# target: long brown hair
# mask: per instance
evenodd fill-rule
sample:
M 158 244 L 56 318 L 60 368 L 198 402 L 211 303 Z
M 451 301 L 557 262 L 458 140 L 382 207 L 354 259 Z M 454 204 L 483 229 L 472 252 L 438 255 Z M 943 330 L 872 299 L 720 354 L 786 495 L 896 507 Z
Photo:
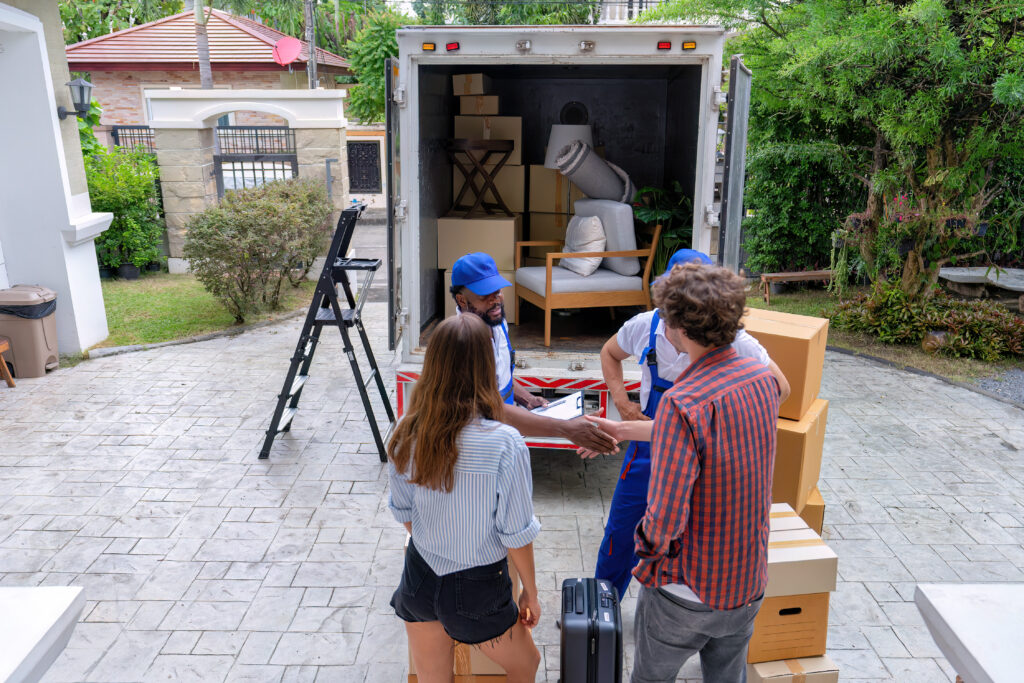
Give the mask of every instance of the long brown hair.
M 448 318 L 438 325 L 427 347 L 422 373 L 413 391 L 410 408 L 397 427 L 388 447 L 389 458 L 398 472 L 407 473 L 412 459 L 410 482 L 432 489 L 450 492 L 454 485 L 454 467 L 458 456 L 456 440 L 462 429 L 476 417 L 498 420 L 503 409 L 500 395 L 497 389 L 494 355 L 490 329 L 477 315 L 465 314 Z

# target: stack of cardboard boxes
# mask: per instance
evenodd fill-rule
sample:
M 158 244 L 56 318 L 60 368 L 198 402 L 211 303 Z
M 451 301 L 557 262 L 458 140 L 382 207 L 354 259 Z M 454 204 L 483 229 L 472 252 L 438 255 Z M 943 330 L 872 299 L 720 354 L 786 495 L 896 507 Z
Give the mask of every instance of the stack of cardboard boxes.
M 501 275 L 514 283 L 514 243 L 523 239 L 522 213 L 525 209 L 525 169 L 522 163 L 522 118 L 517 116 L 499 116 L 499 97 L 491 93 L 491 81 L 485 74 L 475 73 L 453 75 L 453 93 L 459 97 L 459 115 L 454 117 L 453 137 L 458 139 L 493 140 L 513 140 L 514 149 L 506 163 L 496 175 L 494 184 L 504 202 L 515 215 L 477 213 L 470 215 L 453 211 L 448 216 L 438 219 L 438 268 L 445 271 L 445 316 L 453 315 L 455 311 L 454 301 L 447 293 L 451 285 L 451 268 L 455 260 L 468 252 L 488 252 L 495 260 Z M 452 166 L 452 197 L 453 203 L 463 189 L 465 179 L 461 171 Z M 514 285 L 503 290 L 508 321 L 514 324 Z M 462 204 L 472 204 L 476 199 L 471 188 L 463 198 Z M 476 188 L 483 186 L 479 175 L 475 180 Z M 488 192 L 484 201 L 494 201 Z
M 764 600 L 754 623 L 754 632 L 748 648 L 748 678 L 751 682 L 794 683 L 800 682 L 835 683 L 838 679 L 838 669 L 826 654 L 829 595 L 836 587 L 838 557 L 788 504 L 772 504 L 768 550 L 768 581 Z
M 828 407 L 828 401 L 818 398 L 822 374 L 829 320 L 760 309 L 749 309 L 743 320 L 744 328 L 760 342 L 788 380 L 791 388 L 790 397 L 780 405 L 777 432 L 777 445 L 772 494 L 773 503 L 788 503 L 816 533 L 821 534 L 824 515 L 824 502 L 817 487 L 821 466 Z

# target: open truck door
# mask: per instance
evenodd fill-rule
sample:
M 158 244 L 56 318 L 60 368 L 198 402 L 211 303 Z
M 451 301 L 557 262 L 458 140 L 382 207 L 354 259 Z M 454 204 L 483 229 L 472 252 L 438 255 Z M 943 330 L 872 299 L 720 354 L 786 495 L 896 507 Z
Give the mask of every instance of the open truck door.
M 401 285 L 402 266 L 401 255 L 401 228 L 405 218 L 405 205 L 400 199 L 400 186 L 401 170 L 399 152 L 398 104 L 395 100 L 395 91 L 398 86 L 399 60 L 395 58 L 387 58 L 385 64 L 385 137 L 387 204 L 387 255 L 388 277 L 388 348 L 392 351 L 396 349 L 402 335 L 402 308 Z
M 742 61 L 741 55 L 732 55 L 730 62 L 725 143 L 725 155 L 721 207 L 719 245 L 719 264 L 737 273 L 741 265 L 741 232 L 744 202 L 745 162 L 752 75 Z

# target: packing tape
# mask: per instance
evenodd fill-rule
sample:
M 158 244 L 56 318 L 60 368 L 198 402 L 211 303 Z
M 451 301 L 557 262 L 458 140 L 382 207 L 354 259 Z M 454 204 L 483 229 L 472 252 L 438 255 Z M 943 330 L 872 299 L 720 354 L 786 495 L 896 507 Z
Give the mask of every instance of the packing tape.
M 555 198 L 554 211 L 557 215 L 563 213 L 562 200 L 566 190 L 563 188 L 564 176 L 556 168 L 554 171 L 556 177 L 555 182 Z
M 810 546 L 825 545 L 824 541 L 819 538 L 807 539 L 783 541 L 769 541 L 768 548 L 774 548 L 808 547 Z
M 793 675 L 792 683 L 806 683 L 806 675 L 805 670 L 797 659 L 785 660 L 785 663 Z
M 485 115 L 483 123 L 483 139 L 490 140 L 491 138 L 491 117 Z
M 790 511 L 786 511 L 770 513 L 770 518 L 776 519 L 781 518 L 798 517 L 797 513 L 791 510 Z

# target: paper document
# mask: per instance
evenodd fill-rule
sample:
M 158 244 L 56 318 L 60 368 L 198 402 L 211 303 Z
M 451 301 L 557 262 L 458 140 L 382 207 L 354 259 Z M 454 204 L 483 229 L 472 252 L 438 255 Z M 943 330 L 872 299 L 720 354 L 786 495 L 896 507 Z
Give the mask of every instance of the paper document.
M 535 414 L 556 419 L 567 420 L 583 415 L 583 399 L 582 392 L 579 391 L 563 397 L 550 403 L 546 406 L 536 408 L 531 411 Z

